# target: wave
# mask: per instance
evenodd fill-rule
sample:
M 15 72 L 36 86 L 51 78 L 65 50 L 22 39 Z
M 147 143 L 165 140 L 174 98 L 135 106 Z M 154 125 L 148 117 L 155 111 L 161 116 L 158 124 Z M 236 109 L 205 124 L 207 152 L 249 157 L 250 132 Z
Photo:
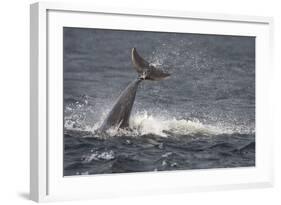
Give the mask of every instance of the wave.
M 114 152 L 111 150 L 107 152 L 99 152 L 97 151 L 88 155 L 82 157 L 83 162 L 85 163 L 89 163 L 93 161 L 94 160 L 111 160 L 115 158 Z M 93 150 L 90 151 L 93 152 Z
M 172 134 L 179 135 L 192 135 L 196 134 L 209 135 L 216 135 L 224 133 L 233 133 L 229 130 L 227 130 L 220 127 L 210 125 L 206 125 L 202 123 L 196 119 L 189 120 L 183 119 L 177 119 L 174 117 L 170 119 L 162 116 L 157 116 L 149 115 L 147 112 L 137 113 L 137 114 L 133 115 L 130 121 L 130 128 L 139 135 L 153 134 L 165 137 Z

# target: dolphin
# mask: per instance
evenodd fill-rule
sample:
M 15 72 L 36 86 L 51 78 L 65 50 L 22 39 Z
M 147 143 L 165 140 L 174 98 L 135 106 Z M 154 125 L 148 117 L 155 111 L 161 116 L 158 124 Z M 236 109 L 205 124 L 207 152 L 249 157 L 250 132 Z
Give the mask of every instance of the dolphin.
M 121 93 L 114 104 L 111 110 L 108 114 L 106 118 L 99 129 L 100 132 L 104 132 L 111 128 L 129 128 L 129 123 L 130 115 L 132 110 L 138 87 L 141 82 L 147 80 L 151 80 L 155 81 L 160 80 L 167 78 L 170 74 L 156 68 L 156 67 L 149 63 L 140 56 L 137 51 L 136 48 L 132 48 L 131 54 L 131 58 L 133 65 L 139 76 L 131 82 Z

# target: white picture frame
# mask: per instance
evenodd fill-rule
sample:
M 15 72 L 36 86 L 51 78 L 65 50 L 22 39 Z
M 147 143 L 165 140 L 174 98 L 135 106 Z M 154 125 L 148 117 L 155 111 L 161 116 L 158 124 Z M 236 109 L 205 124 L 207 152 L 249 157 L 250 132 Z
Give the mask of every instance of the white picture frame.
M 269 105 L 267 93 L 271 85 L 273 38 L 273 19 L 269 17 L 248 16 L 190 12 L 180 11 L 165 11 L 116 8 L 99 8 L 92 4 L 55 3 L 40 2 L 31 5 L 30 16 L 30 75 L 31 79 L 30 86 L 30 116 L 31 122 L 30 133 L 30 199 L 38 202 L 59 200 L 88 199 L 102 197 L 127 196 L 133 195 L 167 193 L 245 188 L 273 186 L 273 140 L 270 125 L 271 114 L 266 109 Z M 60 114 L 62 103 L 62 48 L 62 26 L 137 30 L 160 31 L 171 31 L 195 33 L 256 36 L 256 166 L 251 168 L 236 168 L 178 171 L 147 173 L 105 175 L 70 177 L 63 177 L 62 170 L 62 123 Z

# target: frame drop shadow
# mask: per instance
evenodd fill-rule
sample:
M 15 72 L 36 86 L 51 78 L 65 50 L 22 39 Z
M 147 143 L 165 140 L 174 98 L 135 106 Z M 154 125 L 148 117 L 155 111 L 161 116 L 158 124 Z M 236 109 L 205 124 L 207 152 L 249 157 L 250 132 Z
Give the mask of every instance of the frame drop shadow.
M 25 192 L 22 192 L 18 193 L 18 195 L 19 196 L 24 199 L 29 200 L 30 200 L 30 198 L 29 193 Z

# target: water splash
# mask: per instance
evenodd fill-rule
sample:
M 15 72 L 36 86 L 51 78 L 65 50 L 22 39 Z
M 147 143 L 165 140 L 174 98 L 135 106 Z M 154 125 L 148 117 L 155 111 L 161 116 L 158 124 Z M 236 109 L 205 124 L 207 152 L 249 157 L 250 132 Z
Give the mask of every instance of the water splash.
M 130 128 L 139 135 L 152 134 L 158 135 L 163 137 L 167 137 L 167 136 L 172 134 L 179 135 L 192 135 L 196 134 L 209 135 L 216 135 L 224 133 L 231 133 L 231 131 L 223 128 L 210 125 L 205 125 L 196 119 L 191 120 L 181 119 L 176 119 L 175 117 L 169 118 L 169 117 L 149 115 L 147 112 L 140 112 L 133 115 L 130 121 Z
M 108 130 L 106 134 L 111 137 L 118 136 L 129 136 L 136 137 L 151 134 L 163 137 L 167 137 L 181 135 L 193 136 L 198 134 L 206 136 L 211 136 L 223 134 L 231 134 L 235 133 L 246 134 L 250 134 L 256 132 L 247 126 L 240 126 L 232 124 L 227 124 L 218 119 L 212 120 L 216 122 L 209 124 L 208 121 L 202 121 L 196 118 L 192 118 L 188 119 L 175 116 L 167 112 L 163 112 L 159 113 L 155 111 L 151 111 L 142 110 L 131 115 L 129 125 L 129 129 L 118 129 L 118 127 L 114 127 Z M 103 122 L 109 110 L 106 109 L 102 111 L 100 110 L 99 118 L 92 119 L 88 116 L 97 116 L 95 109 L 96 106 L 90 106 L 83 101 L 80 103 L 75 102 L 65 107 L 68 113 L 66 113 L 64 121 L 64 126 L 66 130 L 84 131 L 92 133 L 91 135 L 97 137 L 104 137 L 104 135 L 101 136 L 97 131 Z
M 196 119 L 191 120 L 183 119 L 177 119 L 174 117 L 171 118 L 166 116 L 158 116 L 149 114 L 145 111 L 141 112 L 138 112 L 132 115 L 130 120 L 128 129 L 118 129 L 116 126 L 106 131 L 107 135 L 112 137 L 117 136 L 129 136 L 136 137 L 151 134 L 156 135 L 162 137 L 171 137 L 181 135 L 185 135 L 192 136 L 200 134 L 206 136 L 211 136 L 223 134 L 231 134 L 235 131 L 229 128 L 226 128 L 220 125 L 214 126 L 216 125 L 207 125 L 203 123 Z M 96 125 L 88 129 L 88 131 L 94 132 L 98 129 L 98 125 Z

